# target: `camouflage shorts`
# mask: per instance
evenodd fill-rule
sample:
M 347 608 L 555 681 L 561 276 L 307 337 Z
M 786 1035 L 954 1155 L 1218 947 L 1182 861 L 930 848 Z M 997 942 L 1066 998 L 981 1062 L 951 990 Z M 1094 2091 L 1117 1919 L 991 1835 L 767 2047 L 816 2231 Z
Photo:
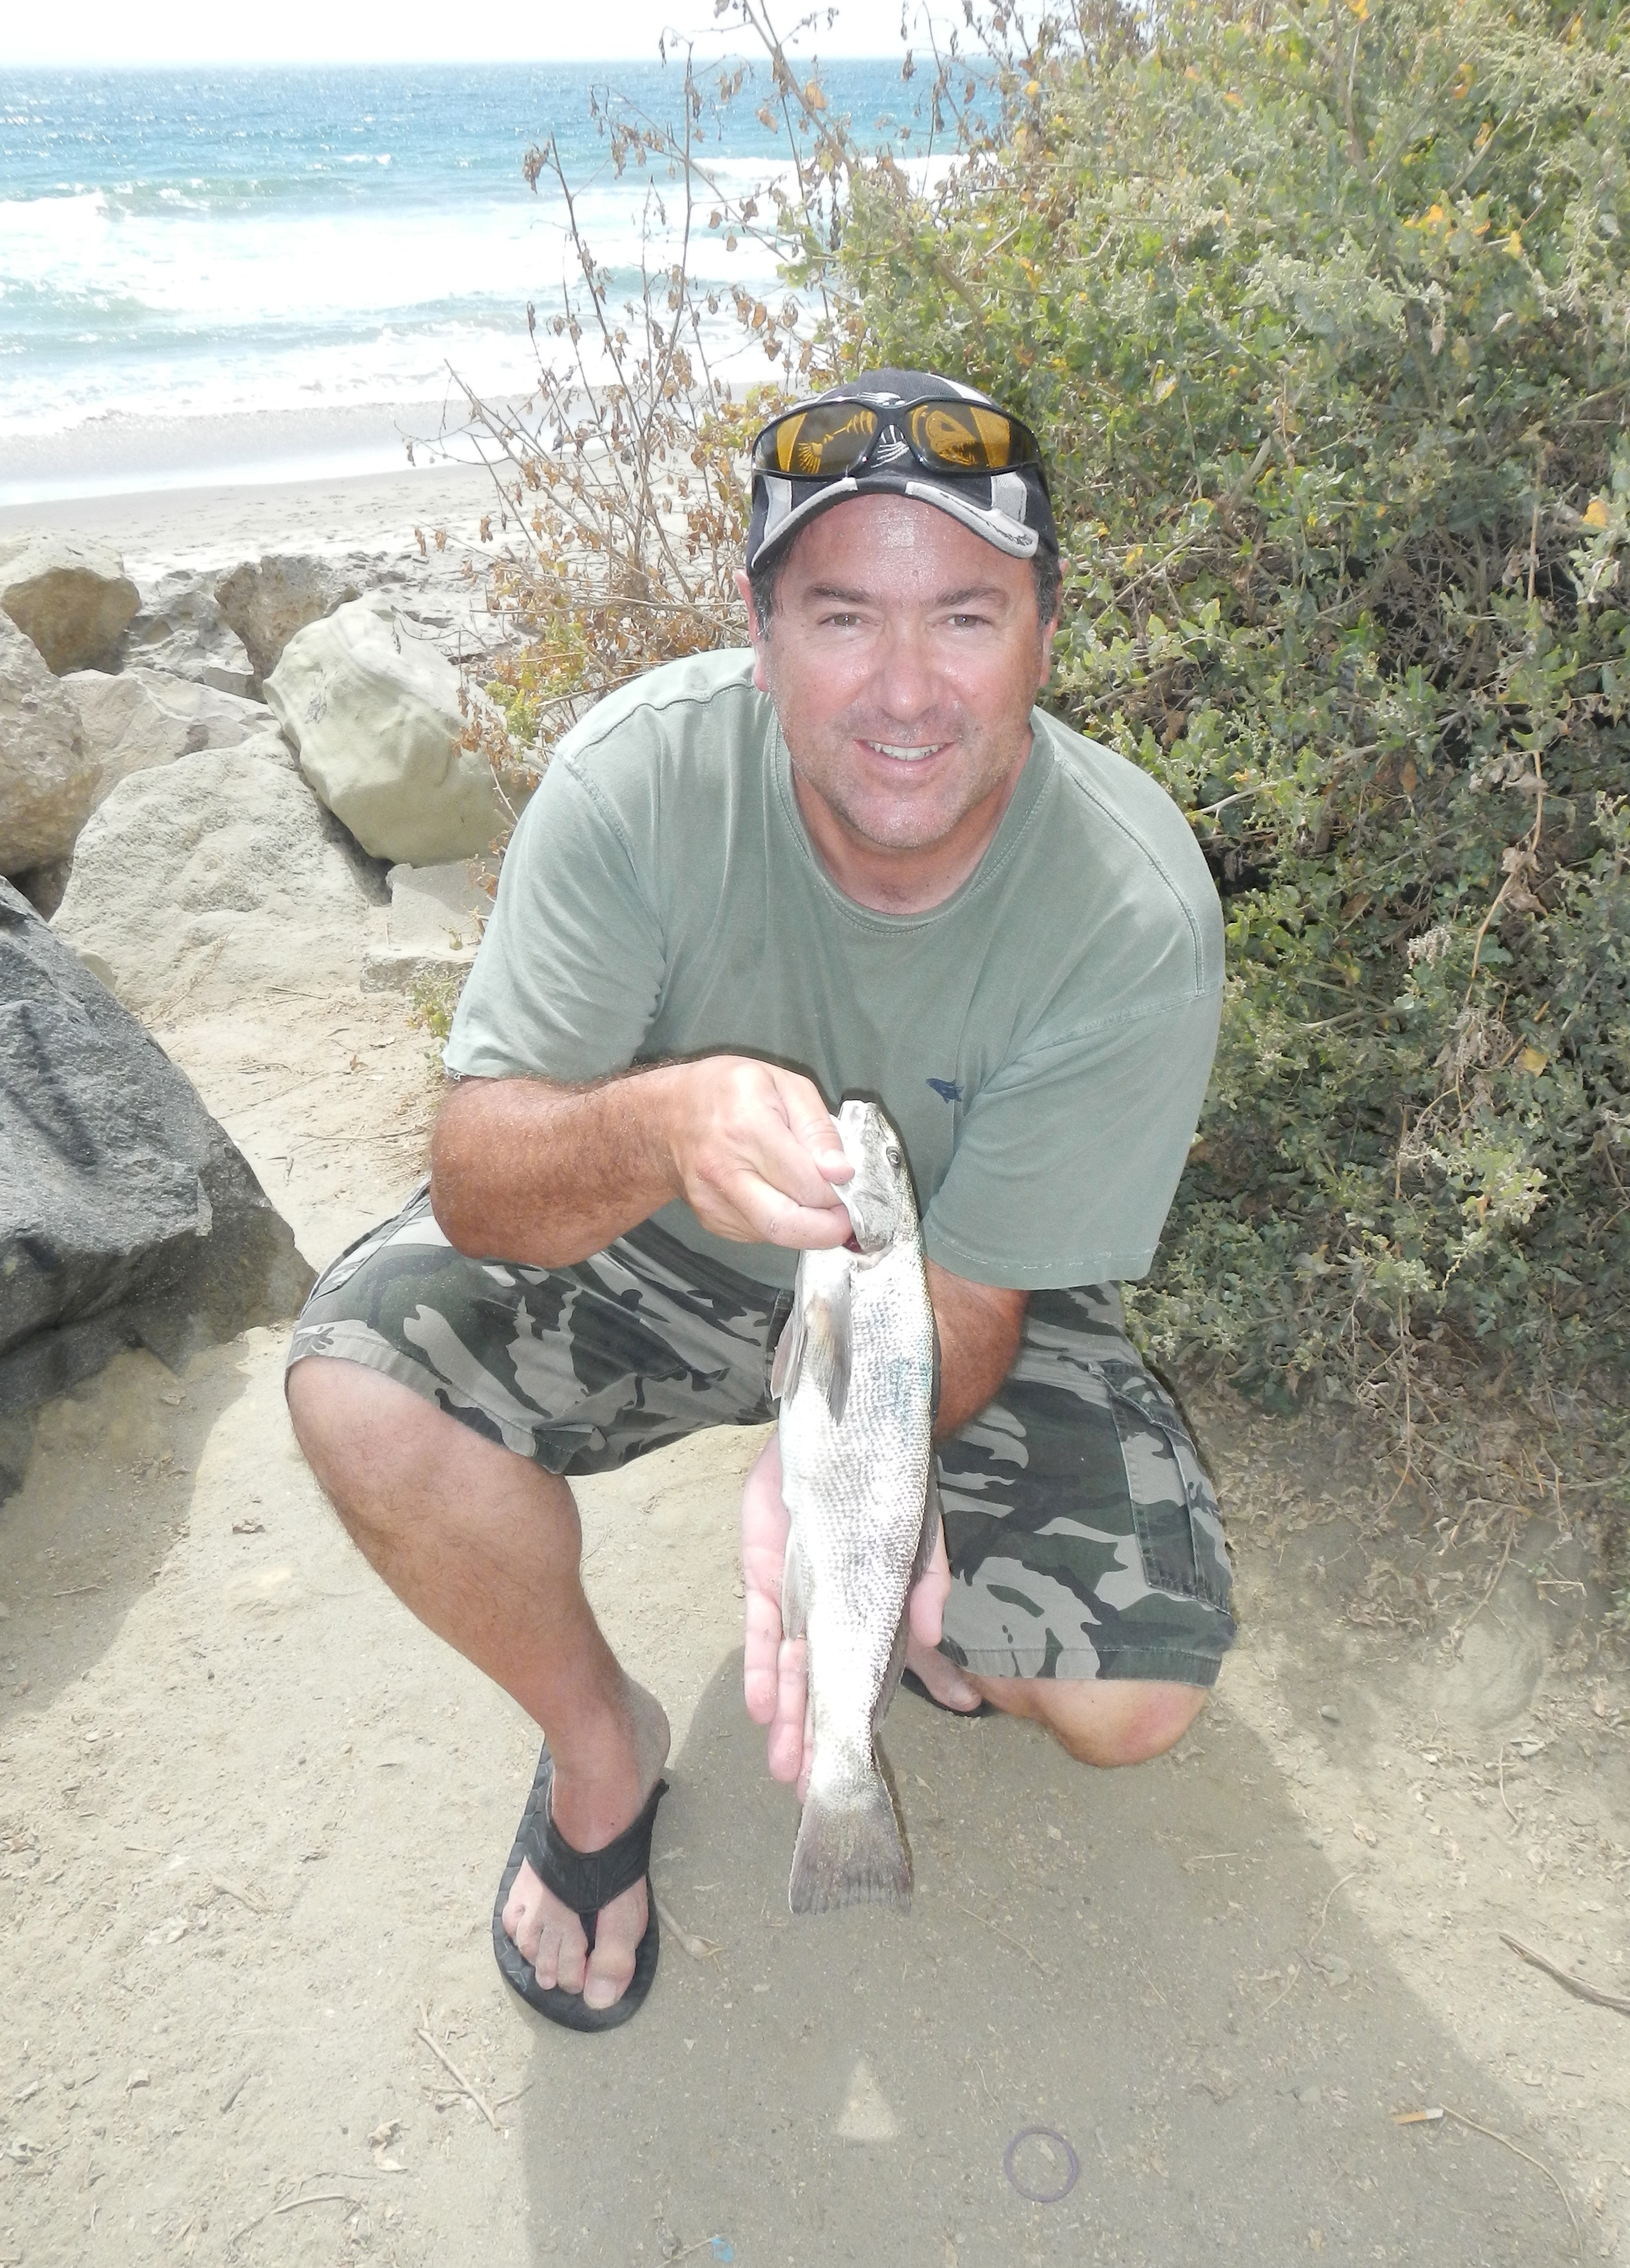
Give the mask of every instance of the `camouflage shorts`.
M 1164 1680 L 1209 1686 L 1233 1638 L 1229 1566 L 1216 1500 L 1175 1407 L 1127 1341 L 1112 1285 L 1033 1292 L 1018 1359 L 997 1397 L 937 1452 L 951 1576 L 943 1651 L 962 1666 L 986 1675 Z M 422 1188 L 396 1218 L 363 1237 L 319 1278 L 295 1332 L 289 1362 L 315 1354 L 355 1360 L 399 1380 L 483 1436 L 565 1476 L 605 1471 L 703 1427 L 769 1420 L 768 1368 L 790 1298 L 698 1255 L 648 1222 L 578 1265 L 552 1270 L 468 1260 L 447 1245 Z

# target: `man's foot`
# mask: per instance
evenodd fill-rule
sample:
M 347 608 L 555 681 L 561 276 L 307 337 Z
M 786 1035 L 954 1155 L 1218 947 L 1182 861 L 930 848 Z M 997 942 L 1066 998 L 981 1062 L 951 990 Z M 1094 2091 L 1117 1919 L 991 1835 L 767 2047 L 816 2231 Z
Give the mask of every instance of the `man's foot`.
M 592 1954 L 577 1916 L 544 1885 L 530 1863 L 523 1863 L 503 1910 L 503 1927 L 535 1972 L 539 1987 L 582 1994 L 586 2007 L 608 2008 L 620 1998 L 633 1977 L 636 1952 L 650 1918 L 645 1883 L 636 1882 L 599 1911 Z M 608 1845 L 638 1816 L 661 1775 L 672 1743 L 668 1719 L 655 1697 L 631 1681 L 626 1681 L 629 1734 L 620 1767 L 601 1778 L 568 1778 L 556 1759 L 549 1812 L 562 1837 L 577 1851 L 590 1854 Z
M 905 1665 L 921 1683 L 930 1697 L 943 1707 L 958 1713 L 977 1713 L 985 1697 L 968 1675 L 936 1648 L 923 1645 L 914 1634 L 908 1634 Z

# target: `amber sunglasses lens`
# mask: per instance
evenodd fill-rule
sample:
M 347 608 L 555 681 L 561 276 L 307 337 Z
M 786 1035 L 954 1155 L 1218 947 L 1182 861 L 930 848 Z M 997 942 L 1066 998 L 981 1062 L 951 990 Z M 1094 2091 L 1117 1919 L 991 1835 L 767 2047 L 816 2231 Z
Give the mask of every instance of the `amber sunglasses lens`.
M 1003 412 L 973 404 L 937 401 L 918 406 L 911 414 L 909 423 L 911 444 L 925 461 L 954 471 L 974 473 L 994 472 L 1039 461 L 1034 438 L 1022 423 Z
M 754 467 L 801 478 L 838 478 L 853 468 L 877 434 L 878 420 L 875 411 L 855 403 L 818 404 L 784 417 L 761 433 L 753 449 Z

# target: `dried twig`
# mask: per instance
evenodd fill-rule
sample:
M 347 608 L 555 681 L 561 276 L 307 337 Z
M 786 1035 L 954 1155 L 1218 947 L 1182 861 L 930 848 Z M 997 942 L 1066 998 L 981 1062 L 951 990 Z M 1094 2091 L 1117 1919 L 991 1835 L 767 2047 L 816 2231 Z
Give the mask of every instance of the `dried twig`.
M 1572 2203 L 1563 2184 L 1553 2170 L 1540 2160 L 1524 2150 L 1505 2135 L 1486 2126 L 1445 2104 L 1442 2106 L 1444 2116 L 1466 2128 L 1497 2142 L 1540 2172 L 1556 2190 L 1567 2210 L 1575 2232 L 1577 2248 L 1583 2253 L 1582 2232 Z
M 1502 1941 L 1525 1961 L 1549 1976 L 1574 1995 L 1592 2004 L 1630 2016 L 1630 1997 L 1611 1993 L 1591 1984 L 1562 1968 L 1508 1932 L 1502 1931 Z
M 1498 1785 L 1502 1802 L 1515 1826 L 1520 1828 L 1520 1821 L 1517 1815 L 1513 1811 L 1505 1793 L 1503 1779 L 1504 1757 L 1507 1744 L 1502 1742 L 1498 1760 Z
M 343 2202 L 355 2208 L 365 2201 L 352 2196 L 347 2191 L 338 2190 L 314 2192 L 288 2199 L 266 2210 L 238 2230 L 229 2241 L 229 2246 L 237 2244 L 245 2236 L 268 2219 L 313 2204 L 332 2201 Z
M 687 1931 L 658 1897 L 654 1901 L 658 1917 L 663 1926 L 689 1956 L 699 1962 L 717 1957 L 721 1948 Z
M 496 2132 L 502 2132 L 495 2111 L 468 2080 L 433 2035 L 428 2007 L 421 2003 L 421 2024 L 416 2029 L 416 2036 L 427 2045 L 452 2078 L 459 2090 L 471 2101 Z
M 1362 1870 L 1353 1869 L 1339 1879 L 1327 1894 L 1322 1908 L 1318 1922 L 1305 1948 L 1311 1959 L 1313 1948 L 1325 1927 L 1330 1904 L 1337 1893 Z
M 216 1892 L 233 1899 L 258 1916 L 263 1918 L 270 1915 L 271 1908 L 254 1893 L 224 1878 L 211 1877 L 211 1887 Z
M 1012 1936 L 988 1917 L 956 1900 L 951 1900 L 957 1910 L 982 1923 L 1005 1942 L 1024 1955 L 1045 1977 L 1051 1974 L 1029 1948 Z

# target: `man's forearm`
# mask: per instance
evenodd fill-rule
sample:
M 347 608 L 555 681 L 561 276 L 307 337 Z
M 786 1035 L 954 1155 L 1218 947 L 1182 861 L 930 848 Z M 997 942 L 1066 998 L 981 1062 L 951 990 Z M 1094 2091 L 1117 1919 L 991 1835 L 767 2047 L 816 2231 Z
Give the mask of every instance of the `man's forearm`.
M 1021 1341 L 1027 1295 L 1023 1292 L 980 1285 L 951 1273 L 929 1259 L 926 1269 L 940 1342 L 941 1374 L 939 1407 L 934 1428 L 936 1440 L 949 1437 L 979 1412 L 999 1389 L 1016 1359 Z
M 683 1197 L 705 1226 L 723 1238 L 800 1248 L 841 1245 L 849 1234 L 848 1217 L 832 1186 L 852 1173 L 819 1093 L 806 1078 L 753 1058 L 717 1056 L 655 1066 L 578 1089 L 534 1079 L 467 1079 L 444 1103 L 432 1145 L 431 1201 L 437 1222 L 458 1250 L 537 1266 L 569 1266 L 600 1249 L 672 1199 Z
M 474 1256 L 497 1256 L 532 1266 L 569 1266 L 601 1249 L 679 1194 L 666 1126 L 673 1067 L 661 1066 L 577 1089 L 533 1079 L 466 1079 L 448 1095 L 432 1143 L 431 1201 L 437 1221 L 455 1248 Z

